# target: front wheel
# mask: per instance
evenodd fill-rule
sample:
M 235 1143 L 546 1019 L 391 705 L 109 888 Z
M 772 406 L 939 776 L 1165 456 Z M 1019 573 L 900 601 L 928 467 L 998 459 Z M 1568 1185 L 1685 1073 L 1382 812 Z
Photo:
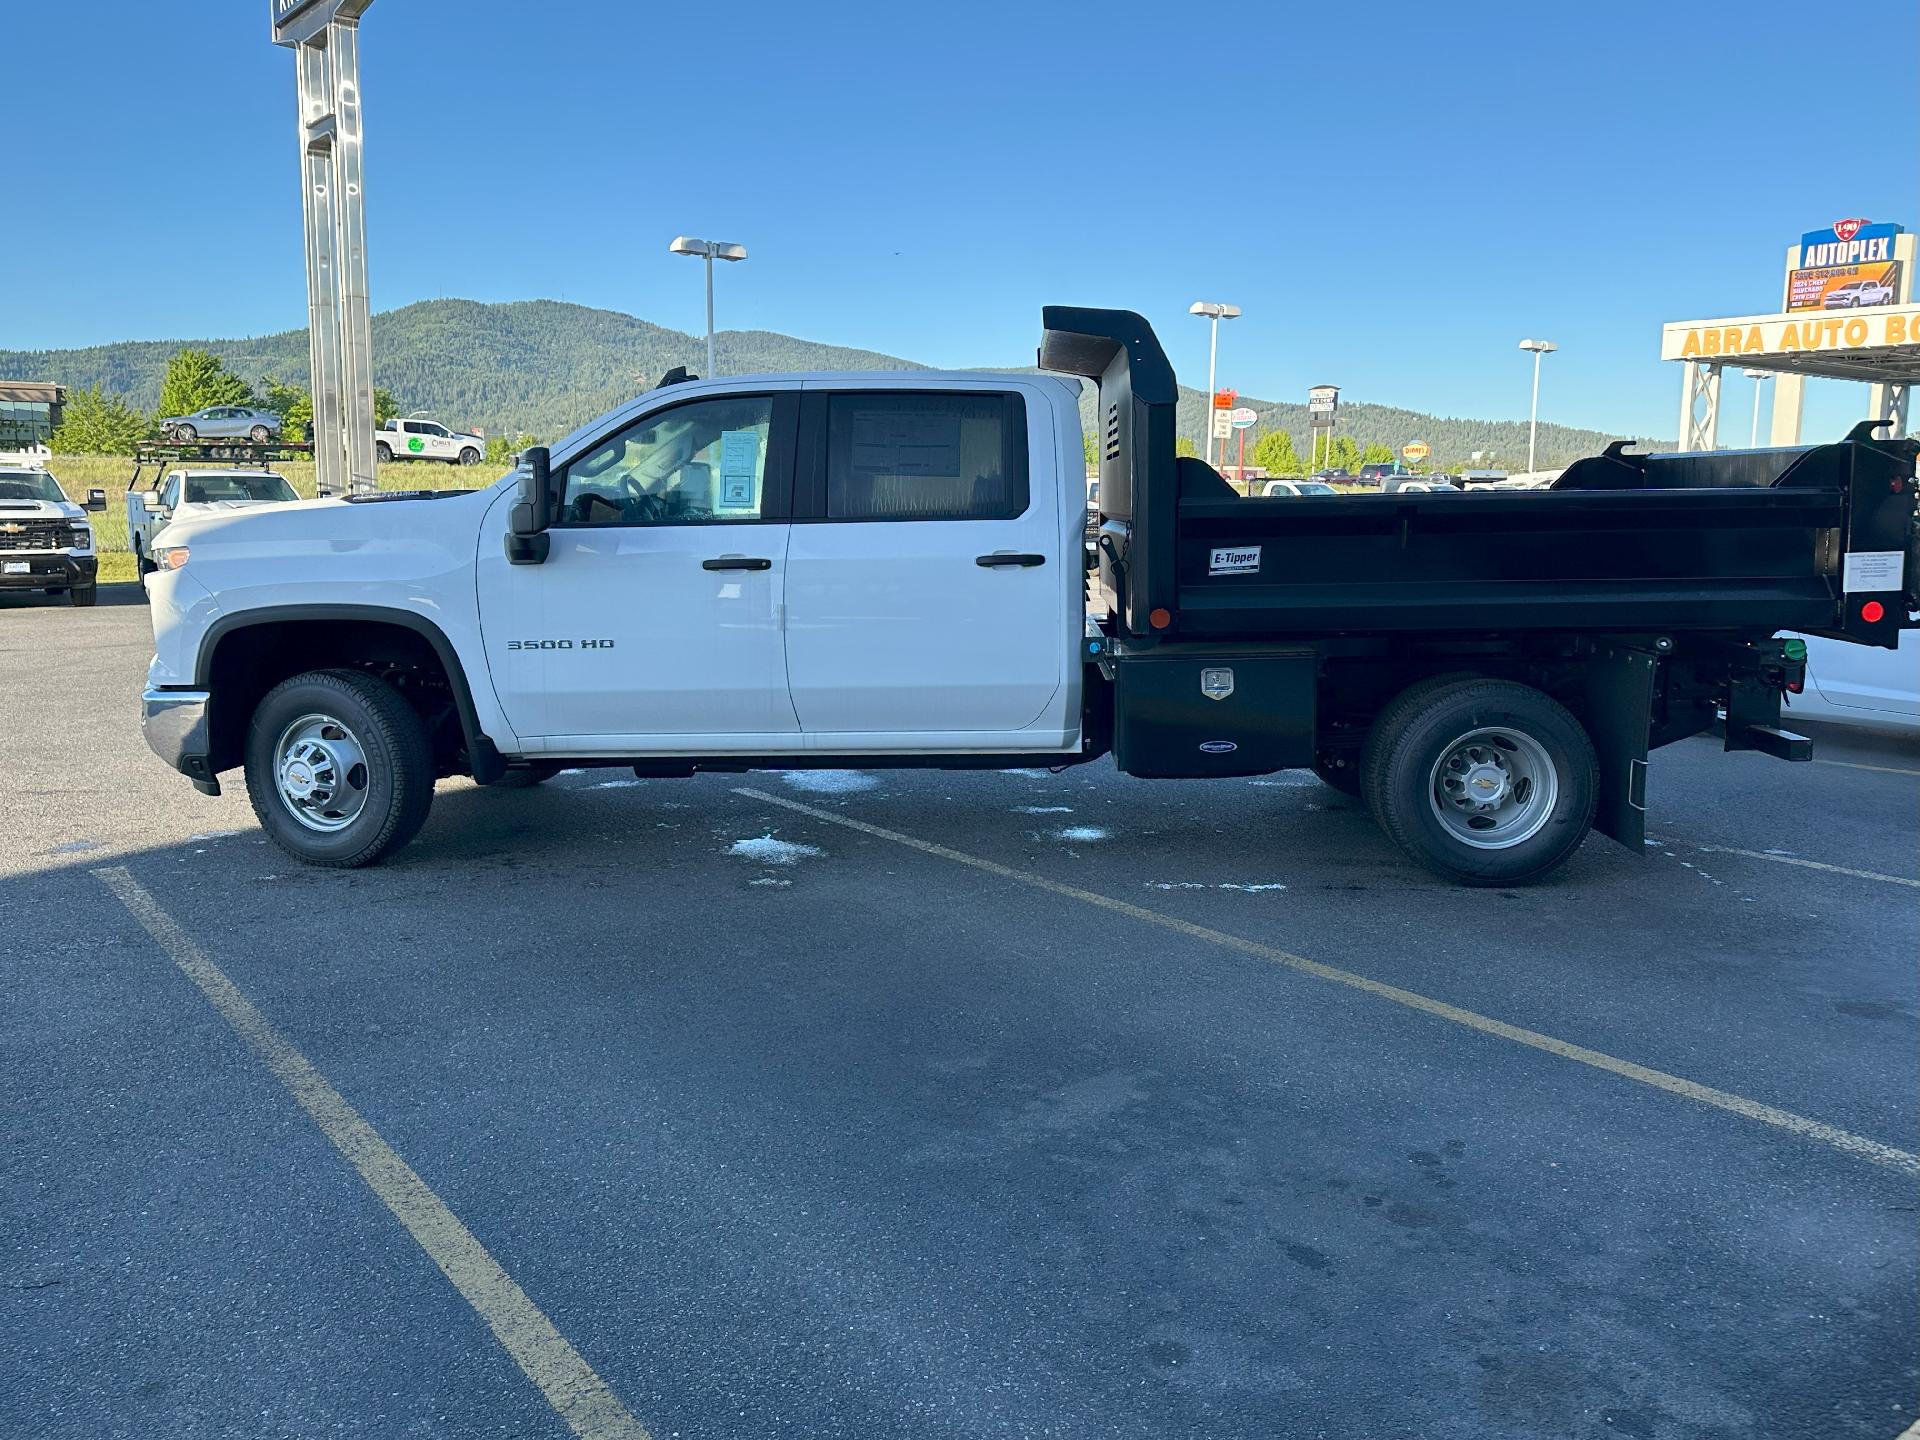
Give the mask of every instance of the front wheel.
M 253 444 L 265 445 L 271 438 L 271 433 L 266 426 L 256 425 L 249 432 L 249 438 Z
M 1591 828 L 1597 799 L 1598 769 L 1593 743 L 1574 716 L 1550 696 L 1532 687 L 1504 680 L 1472 679 L 1414 686 L 1386 708 L 1370 733 L 1361 767 L 1365 797 L 1381 828 L 1412 858 L 1441 876 L 1469 885 L 1509 885 L 1538 880 L 1566 861 Z
M 388 463 L 392 461 L 393 455 L 389 446 L 384 442 L 376 442 L 376 458 L 378 463 Z
M 457 463 L 462 466 L 471 466 L 479 464 L 482 457 L 480 451 L 473 447 L 463 447 L 459 454 Z
M 183 444 L 195 442 L 197 438 L 197 429 L 191 425 L 181 425 L 175 427 L 171 434 L 174 442 Z
M 354 670 L 305 672 L 279 684 L 262 701 L 252 717 L 246 748 L 245 771 L 249 799 L 265 831 L 286 851 L 309 864 L 352 869 L 374 863 L 412 839 L 426 819 L 433 798 L 434 772 L 432 751 L 422 720 L 391 684 Z
M 95 605 L 97 592 L 94 584 L 83 586 L 75 586 L 69 592 L 69 599 L 72 606 L 77 607 L 90 607 Z

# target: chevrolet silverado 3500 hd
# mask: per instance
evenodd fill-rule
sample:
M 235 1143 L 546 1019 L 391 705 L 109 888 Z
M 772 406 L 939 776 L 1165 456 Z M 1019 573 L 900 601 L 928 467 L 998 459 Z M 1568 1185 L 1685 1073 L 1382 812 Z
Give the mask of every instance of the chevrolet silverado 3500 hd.
M 743 378 L 666 385 L 591 423 L 484 490 L 306 501 L 172 525 L 151 584 L 156 650 L 143 703 L 149 744 L 207 794 L 239 766 L 263 828 L 295 856 L 321 865 L 364 866 L 409 840 L 425 819 L 437 777 L 464 773 L 484 785 L 536 783 L 564 765 L 623 764 L 643 775 L 811 766 L 1060 767 L 1111 755 L 1126 773 L 1157 778 L 1250 776 L 1298 766 L 1359 797 L 1409 856 L 1462 883 L 1511 885 L 1552 871 L 1593 828 L 1640 849 L 1648 749 L 1715 728 L 1727 747 L 1805 760 L 1810 743 L 1779 726 L 1782 697 L 1803 683 L 1803 647 L 1779 629 L 1892 648 L 1915 619 L 1915 444 L 1870 436 L 1804 449 L 1646 457 L 1616 445 L 1538 492 L 1242 498 L 1208 465 L 1175 455 L 1175 377 L 1149 326 L 1131 311 L 1047 308 L 1040 368 L 1070 376 L 908 372 Z M 1097 581 L 1107 615 L 1087 620 L 1080 380 L 1099 384 Z

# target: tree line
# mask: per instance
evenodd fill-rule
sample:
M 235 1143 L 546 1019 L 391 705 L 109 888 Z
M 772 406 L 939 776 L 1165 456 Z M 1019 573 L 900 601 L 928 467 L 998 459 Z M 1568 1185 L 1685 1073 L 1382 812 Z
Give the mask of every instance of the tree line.
M 156 410 L 150 413 L 135 407 L 122 395 L 106 391 L 102 383 L 68 393 L 61 421 L 48 443 L 55 453 L 131 454 L 142 441 L 160 438 L 158 420 L 192 414 L 211 406 L 245 406 L 274 412 L 281 420 L 281 440 L 300 444 L 310 439 L 314 411 L 310 389 L 266 374 L 252 384 L 234 372 L 212 351 L 189 347 L 174 353 L 167 365 Z M 375 426 L 383 426 L 401 413 L 401 404 L 387 387 L 375 385 L 373 395 Z M 487 443 L 487 460 L 500 463 L 508 452 L 537 443 L 532 435 L 490 437 Z

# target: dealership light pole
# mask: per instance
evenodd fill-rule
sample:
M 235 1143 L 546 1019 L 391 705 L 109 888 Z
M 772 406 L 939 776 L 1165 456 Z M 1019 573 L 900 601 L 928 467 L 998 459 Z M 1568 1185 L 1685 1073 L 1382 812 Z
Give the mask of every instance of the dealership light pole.
M 1556 345 L 1547 341 L 1528 338 L 1519 342 L 1519 348 L 1532 353 L 1534 358 L 1530 420 L 1528 460 L 1528 474 L 1534 473 L 1536 462 L 1538 403 L 1541 358 L 1546 353 L 1551 353 L 1557 349 Z
M 1221 320 L 1240 317 L 1241 311 L 1236 305 L 1215 302 L 1196 302 L 1189 307 L 1189 313 L 1210 319 L 1210 339 L 1207 406 L 1203 413 L 1206 433 L 1205 459 L 1210 465 L 1213 457 L 1213 423 L 1212 410 L 1216 379 L 1218 328 Z
M 746 247 L 738 244 L 709 241 L 688 236 L 681 236 L 674 239 L 670 247 L 671 253 L 701 257 L 705 262 L 707 377 L 713 378 L 717 369 L 715 346 L 713 285 L 713 263 L 716 259 L 728 261 L 744 261 L 747 257 Z
M 1758 448 L 1758 429 L 1761 405 L 1762 383 L 1772 377 L 1772 372 L 1758 369 L 1745 369 L 1744 375 L 1755 382 L 1752 421 L 1750 436 L 1750 448 Z

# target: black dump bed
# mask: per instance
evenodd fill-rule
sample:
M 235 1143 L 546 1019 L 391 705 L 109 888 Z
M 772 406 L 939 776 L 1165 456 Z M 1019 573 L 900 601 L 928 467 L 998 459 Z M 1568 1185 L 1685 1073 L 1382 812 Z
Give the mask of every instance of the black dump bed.
M 1548 489 L 1245 499 L 1203 462 L 1175 454 L 1173 372 L 1148 323 L 1132 312 L 1048 306 L 1039 364 L 1099 382 L 1100 580 L 1114 602 L 1115 623 L 1136 639 L 1227 640 L 1405 632 L 1476 634 L 1543 630 L 1612 633 L 1797 630 L 1892 647 L 1920 604 L 1920 546 L 1915 543 L 1915 441 L 1873 439 L 1869 422 L 1838 443 L 1795 449 L 1668 455 L 1630 455 L 1622 443 L 1572 466 Z

